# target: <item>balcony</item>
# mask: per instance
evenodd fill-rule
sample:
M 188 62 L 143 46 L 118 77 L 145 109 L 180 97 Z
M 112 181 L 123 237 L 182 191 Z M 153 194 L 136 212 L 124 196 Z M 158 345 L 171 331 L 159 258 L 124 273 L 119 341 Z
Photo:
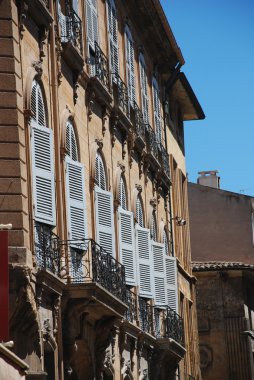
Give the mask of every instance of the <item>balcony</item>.
M 159 159 L 158 154 L 159 150 L 158 149 L 159 145 L 156 138 L 156 135 L 152 127 L 148 124 L 146 124 L 147 140 L 147 150 L 148 154 L 150 157 L 151 162 L 154 167 L 159 168 L 160 165 L 158 159 Z
M 166 176 L 169 181 L 170 179 L 170 171 L 169 160 L 169 156 L 165 148 L 162 144 L 160 144 L 159 149 L 159 153 L 161 165 L 162 173 Z
M 114 102 L 116 106 L 115 108 L 115 112 L 118 116 L 120 124 L 121 124 L 122 128 L 128 131 L 129 128 L 131 128 L 130 114 L 130 102 L 128 94 L 128 89 L 126 85 L 118 74 L 112 73 L 112 82 L 113 90 Z
M 88 60 L 90 76 L 90 81 L 89 85 L 91 90 L 95 93 L 96 97 L 101 104 L 108 105 L 112 102 L 110 78 L 108 60 L 103 52 L 97 42 L 95 42 L 95 52 L 90 54 L 90 58 Z
M 84 239 L 77 248 L 70 248 L 68 263 L 69 263 L 69 274 L 67 278 L 69 298 L 86 298 L 92 300 L 96 307 L 98 317 L 106 314 L 110 315 L 114 311 L 118 316 L 123 315 L 127 308 L 125 304 L 126 298 L 125 271 L 123 266 L 92 239 Z
M 66 1 L 65 14 L 61 11 L 60 4 L 58 11 L 58 17 L 60 28 L 60 37 L 63 48 L 62 55 L 66 61 L 69 66 L 77 73 L 81 72 L 84 64 L 84 60 L 82 56 L 83 52 L 82 39 L 82 31 L 81 20 L 74 10 L 69 6 L 68 1 Z
M 38 26 L 42 26 L 43 27 L 48 28 L 51 23 L 53 22 L 53 18 L 50 13 L 49 0 L 34 0 L 27 2 L 28 4 L 28 11 L 29 13 L 35 21 Z
M 141 150 L 145 147 L 146 137 L 146 129 L 144 121 L 142 112 L 138 106 L 136 102 L 134 102 L 134 125 L 136 136 L 136 144 Z
M 36 264 L 38 268 L 46 270 L 57 276 L 60 276 L 60 243 L 59 238 L 51 230 L 48 226 L 41 224 L 37 224 L 35 227 L 35 248 Z

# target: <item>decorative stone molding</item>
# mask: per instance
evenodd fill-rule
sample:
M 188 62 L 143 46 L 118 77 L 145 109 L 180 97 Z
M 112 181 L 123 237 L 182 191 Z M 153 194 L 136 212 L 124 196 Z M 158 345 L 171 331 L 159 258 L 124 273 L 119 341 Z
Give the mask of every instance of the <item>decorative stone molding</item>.
M 42 62 L 41 60 L 37 61 L 33 61 L 32 66 L 35 70 L 37 74 L 36 77 L 39 80 L 41 80 L 42 74 L 43 73 Z
M 138 193 L 138 195 L 140 195 L 142 191 L 142 186 L 139 184 L 135 184 L 135 187 Z
M 127 139 L 125 138 L 122 144 L 122 159 L 124 160 L 127 153 L 128 143 Z
M 105 136 L 106 128 L 106 124 L 109 119 L 110 115 L 110 113 L 106 106 L 103 108 L 102 117 L 102 133 L 103 137 Z
M 156 211 L 157 206 L 157 202 L 156 198 L 151 198 L 150 200 L 150 204 L 152 207 L 154 212 L 155 211 Z
M 132 155 L 133 157 L 135 142 L 135 134 L 133 130 L 131 129 L 130 129 L 127 136 L 127 141 L 129 153 L 129 162 L 130 168 L 132 167 L 133 159 Z
M 61 61 L 62 45 L 60 36 L 59 35 L 58 25 L 54 25 L 55 33 L 55 46 L 56 56 L 57 70 L 57 74 L 58 84 L 60 85 L 62 80 L 62 76 Z
M 95 139 L 95 143 L 96 142 L 98 146 L 98 150 L 100 150 L 101 151 L 103 147 L 103 140 L 101 139 Z
M 39 33 L 39 44 L 40 58 L 41 62 L 45 56 L 44 48 L 47 43 L 47 41 L 49 33 L 49 28 L 45 27 L 41 27 Z

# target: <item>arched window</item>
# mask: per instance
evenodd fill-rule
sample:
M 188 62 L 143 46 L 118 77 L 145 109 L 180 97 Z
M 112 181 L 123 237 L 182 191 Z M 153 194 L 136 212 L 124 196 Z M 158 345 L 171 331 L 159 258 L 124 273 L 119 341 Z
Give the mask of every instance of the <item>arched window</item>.
M 147 79 L 145 62 L 144 57 L 142 53 L 140 53 L 139 58 L 139 66 L 140 80 L 141 98 L 142 104 L 142 108 L 143 118 L 145 123 L 149 123 L 149 101 L 147 87 L 148 89 Z
M 32 84 L 31 99 L 31 108 L 32 116 L 30 121 L 31 131 L 32 168 L 33 186 L 34 217 L 36 221 L 49 225 L 55 225 L 55 185 L 54 156 L 54 146 L 53 133 L 52 129 L 48 128 L 46 114 L 46 109 L 41 87 L 40 83 L 36 80 L 33 80 Z
M 126 187 L 124 177 L 121 175 L 119 183 L 119 203 L 122 209 L 127 210 L 127 200 Z
M 117 20 L 116 9 L 114 0 L 107 0 L 107 22 L 109 41 L 110 61 L 110 65 L 111 71 L 114 75 L 118 75 L 119 73 L 119 67 L 118 46 L 118 24 Z
M 103 159 L 102 158 L 99 152 L 98 151 L 96 155 L 95 170 L 95 182 L 97 186 L 103 190 L 106 190 L 106 176 Z
M 122 174 L 119 181 L 119 201 L 120 205 L 118 209 L 118 213 L 119 245 L 119 251 L 120 259 L 121 263 L 125 266 L 125 272 L 126 284 L 132 286 L 136 285 L 136 265 L 134 233 L 134 222 L 133 213 L 127 210 L 127 197 L 125 180 Z
M 125 29 L 125 48 L 126 68 L 127 80 L 128 94 L 131 105 L 135 106 L 134 105 L 135 99 L 135 79 L 134 58 L 134 54 L 133 41 L 131 33 L 129 28 L 126 24 Z
M 136 218 L 137 222 L 140 227 L 144 227 L 144 223 L 143 208 L 142 201 L 140 196 L 138 196 L 136 202 Z
M 153 241 L 157 241 L 157 225 L 155 212 L 153 212 L 151 218 L 151 223 L 150 228 L 151 238 Z
M 69 120 L 67 121 L 66 130 L 66 153 L 70 158 L 70 159 L 74 161 L 78 161 L 78 152 L 76 138 L 72 122 Z
M 163 239 L 164 251 L 166 256 L 171 256 L 171 254 L 169 246 L 169 242 L 168 235 L 165 229 L 163 231 Z
M 95 198 L 96 236 L 96 240 L 99 245 L 107 251 L 111 255 L 115 256 L 115 248 L 114 219 L 113 198 L 113 194 L 105 189 L 107 188 L 106 181 L 106 174 L 103 160 L 101 154 L 97 151 L 96 155 L 95 164 Z

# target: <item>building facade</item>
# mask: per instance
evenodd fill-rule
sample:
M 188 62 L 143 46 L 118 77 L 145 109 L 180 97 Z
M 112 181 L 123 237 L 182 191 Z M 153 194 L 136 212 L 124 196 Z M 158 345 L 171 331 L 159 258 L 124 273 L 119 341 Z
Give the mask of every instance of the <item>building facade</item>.
M 195 303 L 195 280 L 192 274 L 188 224 L 188 212 L 184 150 L 183 121 L 203 118 L 204 114 L 185 76 L 180 70 L 184 60 L 158 0 L 137 1 L 89 0 L 85 1 L 1 0 L 0 5 L 0 32 L 1 40 L 0 63 L 0 87 L 1 199 L 0 222 L 14 224 L 9 236 L 10 283 L 10 336 L 15 341 L 14 352 L 29 364 L 27 379 L 200 379 Z
M 197 306 L 201 370 L 203 380 L 217 379 L 240 380 L 248 380 L 254 378 L 253 353 L 253 314 L 254 310 L 253 287 L 253 261 L 254 257 L 253 236 L 253 197 L 226 191 L 219 188 L 219 178 L 214 170 L 213 172 L 201 172 L 197 184 L 189 183 L 188 188 L 190 214 L 191 245 L 193 264 L 193 271 L 197 279 Z

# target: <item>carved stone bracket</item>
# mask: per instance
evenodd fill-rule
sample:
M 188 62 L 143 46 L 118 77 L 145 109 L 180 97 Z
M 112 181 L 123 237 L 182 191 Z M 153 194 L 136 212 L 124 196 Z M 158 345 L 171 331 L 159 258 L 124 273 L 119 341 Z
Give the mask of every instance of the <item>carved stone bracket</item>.
M 56 25 L 54 26 L 55 32 L 55 47 L 56 55 L 57 69 L 57 73 L 58 83 L 60 86 L 62 79 L 63 74 L 62 76 L 61 62 L 61 58 L 62 48 L 61 39 L 59 35 L 59 33 L 58 26 Z
M 25 1 L 21 1 L 20 4 L 20 8 L 19 25 L 19 29 L 20 37 L 22 40 L 25 29 L 24 26 L 24 25 L 27 15 L 28 9 L 28 5 Z
M 122 144 L 122 158 L 124 161 L 127 151 L 128 143 L 126 138 L 125 138 Z
M 73 101 L 75 105 L 77 103 L 78 93 L 79 84 L 78 79 L 79 81 L 79 75 L 77 74 L 73 74 Z
M 40 60 L 38 61 L 33 61 L 32 66 L 35 70 L 37 73 L 37 77 L 40 81 L 43 72 L 42 65 L 42 61 Z
M 101 139 L 95 139 L 95 143 L 96 142 L 98 146 L 98 150 L 100 150 L 101 151 L 103 147 L 103 140 Z
M 153 208 L 154 211 L 156 211 L 157 206 L 157 202 L 156 198 L 151 198 L 150 200 L 150 204 Z
M 104 137 L 106 130 L 106 126 L 108 119 L 109 121 L 110 113 L 106 106 L 103 108 L 102 117 L 102 133 L 103 137 Z
M 45 56 L 44 48 L 47 42 L 48 37 L 49 33 L 49 28 L 44 26 L 45 27 L 41 27 L 39 33 L 39 42 L 40 60 L 42 61 Z
M 118 160 L 117 165 L 121 170 L 122 174 L 124 174 L 126 169 L 125 164 L 123 162 L 119 161 Z
M 119 120 L 119 116 L 116 114 L 114 114 L 111 118 L 110 128 L 111 136 L 112 136 L 111 139 L 112 147 L 114 147 L 116 139 L 116 133 L 118 126 Z
M 90 94 L 89 92 L 88 104 L 87 102 L 88 106 L 88 117 L 89 123 L 92 119 L 92 118 L 94 111 L 94 104 L 95 94 L 96 93 L 92 92 Z
M 142 186 L 139 184 L 135 184 L 135 188 L 137 189 L 139 195 L 140 193 L 141 195 L 142 190 Z
M 133 130 L 131 129 L 130 129 L 127 136 L 127 141 L 129 153 L 129 163 L 130 167 L 132 167 L 133 159 L 132 155 L 133 157 L 135 142 L 135 134 Z

